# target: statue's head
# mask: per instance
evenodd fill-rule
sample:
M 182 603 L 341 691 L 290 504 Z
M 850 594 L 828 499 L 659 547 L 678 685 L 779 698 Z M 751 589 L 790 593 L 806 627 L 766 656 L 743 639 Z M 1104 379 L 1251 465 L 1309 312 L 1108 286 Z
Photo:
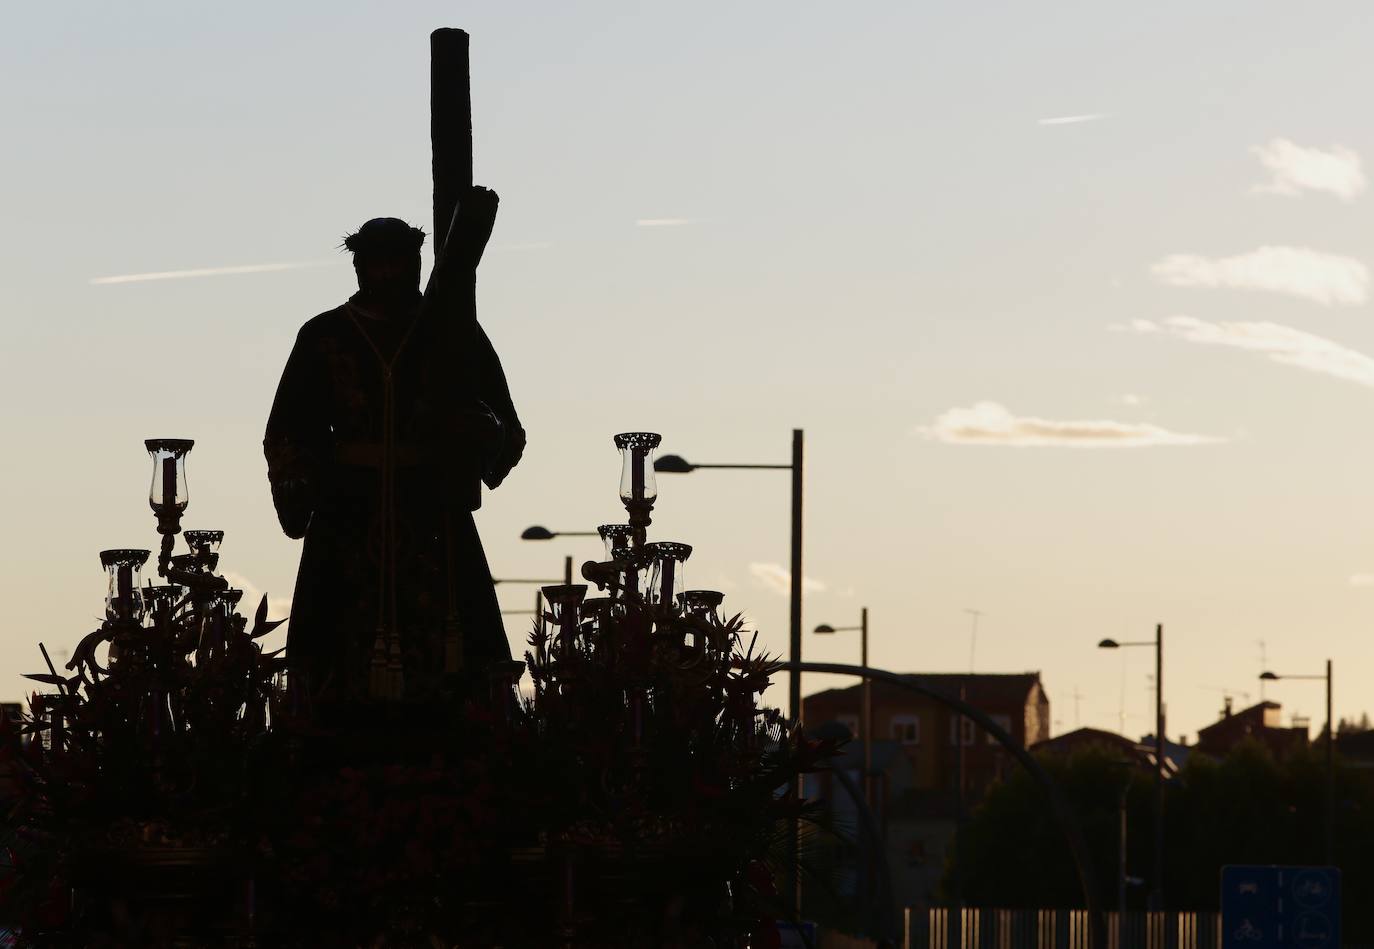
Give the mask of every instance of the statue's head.
M 368 298 L 381 303 L 411 301 L 419 291 L 421 266 L 420 251 L 425 238 L 424 232 L 397 218 L 376 218 L 365 223 L 354 233 L 344 237 L 344 247 L 351 252 L 360 291 Z

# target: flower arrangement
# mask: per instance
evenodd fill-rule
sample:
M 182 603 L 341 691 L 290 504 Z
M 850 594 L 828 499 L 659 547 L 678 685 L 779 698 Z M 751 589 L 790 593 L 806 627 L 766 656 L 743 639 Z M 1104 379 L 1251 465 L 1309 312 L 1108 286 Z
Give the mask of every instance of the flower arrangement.
M 77 644 L 65 675 L 53 668 L 30 677 L 54 690 L 34 697 L 22 725 L 0 735 L 0 755 L 19 781 L 6 828 L 11 868 L 0 884 L 0 911 L 16 924 L 21 946 L 141 945 L 407 947 L 763 947 L 777 944 L 776 919 L 789 915 L 773 887 L 794 819 L 816 820 L 817 810 L 797 796 L 798 775 L 824 768 L 836 745 L 803 737 L 762 700 L 779 662 L 757 650 L 740 616 L 721 617 L 719 593 L 680 590 L 687 545 L 644 542 L 648 512 L 642 471 L 629 479 L 631 522 L 604 561 L 583 566 L 588 584 L 545 587 L 546 609 L 535 620 L 523 662 L 469 671 L 443 699 L 424 703 L 380 699 L 328 710 L 303 707 L 289 691 L 289 656 L 264 650 L 260 640 L 276 626 L 260 603 L 251 623 L 237 612 L 238 598 L 216 574 L 218 538 L 187 531 L 192 553 L 173 558 L 164 532 L 165 588 L 137 585 L 141 551 L 108 552 L 107 621 Z M 639 438 L 631 446 L 641 465 L 646 454 Z

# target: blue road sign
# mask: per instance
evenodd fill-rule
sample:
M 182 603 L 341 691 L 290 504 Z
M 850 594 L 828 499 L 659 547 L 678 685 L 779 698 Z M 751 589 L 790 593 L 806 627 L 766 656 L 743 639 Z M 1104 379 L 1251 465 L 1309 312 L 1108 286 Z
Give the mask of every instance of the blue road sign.
M 1221 875 L 1222 945 L 1227 949 L 1275 949 L 1293 947 L 1300 949 L 1336 949 L 1340 946 L 1340 870 L 1334 867 L 1258 866 L 1225 866 Z

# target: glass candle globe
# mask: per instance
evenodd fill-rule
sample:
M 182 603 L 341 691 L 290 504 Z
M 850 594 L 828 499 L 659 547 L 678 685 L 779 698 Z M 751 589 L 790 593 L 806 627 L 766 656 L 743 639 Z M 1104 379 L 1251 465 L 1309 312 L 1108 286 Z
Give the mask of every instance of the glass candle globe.
M 239 602 L 244 592 L 240 589 L 232 588 L 228 588 L 221 591 L 217 596 L 217 603 L 221 608 L 225 616 L 233 615 Z
M 187 530 L 182 533 L 192 552 L 201 555 L 206 556 L 217 553 L 224 537 L 224 530 Z
M 190 553 L 177 555 L 170 558 L 170 563 L 173 569 L 185 573 L 196 573 L 203 572 L 196 554 Z
M 587 584 L 561 584 L 541 587 L 541 591 L 553 617 L 559 640 L 564 649 L 568 648 L 577 634 L 579 613 L 579 609 L 587 593 Z
M 631 546 L 631 539 L 634 535 L 634 528 L 627 524 L 606 524 L 598 526 L 597 531 L 605 546 L 607 559 L 613 559 L 616 548 Z
M 677 601 L 683 613 L 689 616 L 708 621 L 719 620 L 718 610 L 724 599 L 724 594 L 718 591 L 706 590 L 688 590 L 678 596 Z
M 642 548 L 625 546 L 615 548 L 611 558 L 621 569 L 620 578 L 612 590 L 612 597 L 617 602 L 624 602 L 627 597 L 633 596 L 642 597 L 646 591 L 641 585 L 641 568 L 646 565 L 645 555 L 641 553 Z
M 693 551 L 690 545 L 673 542 L 658 542 L 645 545 L 644 552 L 653 567 L 646 597 L 648 602 L 664 606 L 673 604 L 685 589 L 683 565 Z
M 614 441 L 622 454 L 622 470 L 620 484 L 620 497 L 623 502 L 652 502 L 656 497 L 656 483 L 653 465 L 653 453 L 661 441 L 661 436 L 655 433 L 634 432 L 615 435 Z
M 100 552 L 100 561 L 107 574 L 106 599 L 106 618 L 111 621 L 134 621 L 141 620 L 144 608 L 141 586 L 140 572 L 151 551 L 142 549 L 112 549 Z
M 189 499 L 185 465 L 187 455 L 193 446 L 193 439 L 145 439 L 145 446 L 153 462 L 153 469 L 149 495 L 150 507 L 161 519 L 177 516 L 186 509 Z
M 182 596 L 182 591 L 179 586 L 172 584 L 154 586 L 150 585 L 143 588 L 143 594 L 145 609 L 150 616 L 158 617 L 164 613 L 171 613 Z

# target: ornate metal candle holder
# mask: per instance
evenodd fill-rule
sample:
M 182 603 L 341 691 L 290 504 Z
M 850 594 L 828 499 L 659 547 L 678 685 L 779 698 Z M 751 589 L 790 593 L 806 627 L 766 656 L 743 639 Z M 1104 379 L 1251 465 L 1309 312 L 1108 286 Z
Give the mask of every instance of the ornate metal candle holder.
M 146 440 L 145 445 L 153 464 L 149 496 L 150 506 L 157 518 L 157 529 L 162 538 L 158 561 L 158 574 L 170 581 L 188 588 L 194 601 L 203 606 L 208 597 L 229 587 L 227 581 L 215 575 L 218 562 L 218 549 L 224 537 L 224 531 L 212 530 L 187 531 L 185 536 L 191 549 L 190 555 L 173 556 L 176 535 L 181 532 L 180 520 L 189 503 L 189 489 L 186 471 L 186 459 L 194 444 L 192 439 L 163 438 Z
M 159 533 L 170 535 L 179 532 L 180 517 L 190 502 L 185 467 L 185 458 L 195 443 L 192 439 L 161 438 L 145 440 L 145 446 L 153 462 L 153 471 L 149 495 L 150 506 L 157 516 Z
M 141 586 L 140 570 L 150 556 L 150 551 L 145 549 L 113 549 L 100 552 L 100 561 L 107 574 L 106 615 L 107 622 L 128 625 L 137 625 L 142 619 L 145 607 Z
M 631 546 L 635 530 L 628 524 L 603 524 L 596 529 L 605 546 L 605 555 L 608 560 L 612 558 L 616 548 Z
M 677 601 L 682 612 L 689 616 L 705 620 L 719 620 L 719 607 L 723 604 L 724 594 L 718 591 L 708 590 L 687 590 L 677 596 Z
M 653 464 L 653 454 L 661 442 L 661 436 L 655 433 L 639 432 L 620 433 L 614 437 L 615 444 L 622 454 L 622 470 L 620 482 L 620 496 L 629 514 L 629 525 L 634 528 L 636 544 L 643 543 L 645 528 L 651 524 L 651 514 L 657 494 L 656 481 Z
M 222 530 L 186 530 L 183 534 L 192 552 L 200 556 L 207 556 L 217 554 L 226 533 Z
M 184 590 L 181 586 L 174 584 L 153 585 L 150 583 L 141 588 L 145 605 L 146 616 L 156 616 L 165 611 L 170 612 L 174 611 L 180 603 L 184 594 Z
M 682 565 L 691 556 L 692 546 L 675 542 L 656 542 L 646 544 L 643 549 L 651 565 L 651 573 L 645 596 L 646 602 L 670 610 L 685 587 Z
M 557 646 L 557 654 L 562 658 L 570 658 L 579 630 L 579 610 L 587 591 L 586 584 L 546 585 L 540 589 L 550 610 L 546 618 Z
M 688 590 L 677 595 L 676 601 L 683 620 L 681 627 L 683 634 L 681 642 L 686 656 L 681 664 L 684 669 L 696 666 L 713 650 L 720 651 L 726 645 L 718 641 L 718 633 L 722 625 L 719 609 L 725 596 L 718 591 L 706 590 Z

